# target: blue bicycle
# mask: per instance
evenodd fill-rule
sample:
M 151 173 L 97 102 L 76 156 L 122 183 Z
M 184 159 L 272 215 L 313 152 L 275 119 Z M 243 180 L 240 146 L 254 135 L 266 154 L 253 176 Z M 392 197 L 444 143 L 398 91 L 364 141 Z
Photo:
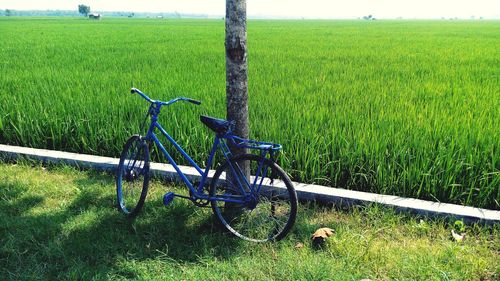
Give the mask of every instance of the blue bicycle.
M 189 190 L 189 196 L 168 192 L 163 197 L 163 202 L 166 206 L 176 197 L 190 200 L 197 206 L 203 207 L 210 204 L 214 213 L 227 230 L 240 238 L 256 242 L 263 242 L 281 239 L 288 233 L 295 221 L 297 210 L 297 195 L 289 176 L 275 163 L 275 156 L 282 148 L 280 144 L 244 139 L 233 134 L 234 122 L 201 115 L 200 120 L 215 133 L 215 139 L 204 169 L 200 168 L 194 161 L 161 126 L 157 121 L 161 108 L 182 101 L 198 105 L 202 102 L 188 98 L 179 97 L 166 102 L 151 99 L 138 89 L 132 88 L 130 93 L 138 94 L 150 103 L 143 127 L 150 121 L 146 136 L 134 135 L 125 143 L 117 171 L 116 178 L 118 209 L 129 217 L 135 217 L 143 206 L 147 194 L 150 177 L 150 151 L 152 144 L 156 145 L 176 171 Z M 196 188 L 180 169 L 154 133 L 157 129 L 201 175 L 201 179 Z M 218 150 L 222 152 L 223 158 L 211 180 L 207 177 L 215 155 Z M 257 154 L 248 154 L 232 155 L 228 145 L 253 151 Z

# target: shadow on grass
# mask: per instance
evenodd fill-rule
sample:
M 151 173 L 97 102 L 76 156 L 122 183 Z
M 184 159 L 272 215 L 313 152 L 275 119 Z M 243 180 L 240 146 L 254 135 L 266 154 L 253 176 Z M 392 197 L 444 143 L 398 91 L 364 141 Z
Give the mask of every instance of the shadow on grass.
M 81 192 L 69 202 L 56 208 L 44 206 L 45 199 L 36 195 L 21 183 L 8 184 L 0 183 L 0 275 L 10 279 L 23 279 L 42 278 L 54 279 L 107 277 L 112 276 L 135 277 L 133 270 L 123 264 L 131 261 L 138 262 L 149 260 L 165 261 L 175 265 L 196 262 L 203 258 L 230 259 L 242 242 L 223 231 L 209 209 L 201 209 L 184 200 L 179 200 L 169 207 L 163 207 L 159 199 L 147 201 L 142 213 L 134 220 L 127 219 L 116 210 L 114 193 L 109 190 L 113 185 L 113 180 L 109 176 L 95 174 L 74 182 Z

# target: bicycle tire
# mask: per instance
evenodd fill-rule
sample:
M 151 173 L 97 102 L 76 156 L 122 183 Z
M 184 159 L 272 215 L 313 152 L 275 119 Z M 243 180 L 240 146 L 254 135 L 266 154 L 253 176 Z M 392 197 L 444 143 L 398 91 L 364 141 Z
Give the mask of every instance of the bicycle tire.
M 233 178 L 226 181 L 225 176 L 221 177 L 226 170 L 230 169 L 229 162 L 236 167 L 245 162 L 250 168 L 250 175 L 255 175 L 258 170 L 258 162 L 264 164 L 266 170 L 272 172 L 274 177 L 274 182 L 269 178 L 264 177 L 259 193 L 255 196 L 257 199 L 254 206 L 234 203 L 227 203 L 223 201 L 215 200 L 211 201 L 212 209 L 215 215 L 226 229 L 233 234 L 243 239 L 255 242 L 261 242 L 276 241 L 282 239 L 290 230 L 295 222 L 297 211 L 297 197 L 296 192 L 291 181 L 282 168 L 272 161 L 266 158 L 251 154 L 242 154 L 225 161 L 223 164 L 218 167 L 211 182 L 210 189 L 210 196 L 214 197 L 221 194 L 244 197 L 250 194 L 248 186 L 245 190 L 246 194 L 242 194 L 242 191 L 235 187 L 236 177 L 233 172 Z M 243 180 L 243 176 L 240 172 L 239 180 Z M 267 214 L 266 209 L 270 209 L 270 216 Z M 266 175 L 262 169 L 260 173 Z M 256 180 L 252 176 L 249 179 Z M 259 183 L 260 179 L 255 182 Z
M 116 174 L 117 202 L 117 209 L 129 217 L 134 217 L 139 213 L 143 206 L 147 195 L 150 177 L 149 174 L 149 162 L 150 158 L 148 144 L 138 135 L 132 135 L 125 144 L 122 152 Z M 140 193 L 136 192 L 141 189 Z

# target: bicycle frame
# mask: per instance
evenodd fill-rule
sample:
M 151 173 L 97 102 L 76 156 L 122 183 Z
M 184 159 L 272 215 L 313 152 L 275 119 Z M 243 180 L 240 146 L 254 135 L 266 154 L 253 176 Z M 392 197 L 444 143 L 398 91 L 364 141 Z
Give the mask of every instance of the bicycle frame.
M 207 180 L 209 171 L 218 148 L 222 150 L 224 157 L 229 160 L 231 156 L 230 151 L 226 143 L 223 139 L 232 137 L 232 135 L 216 136 L 209 155 L 205 169 L 203 170 L 165 130 L 158 121 L 158 117 L 162 104 L 153 102 L 147 115 L 151 115 L 151 122 L 146 135 L 144 138 L 147 141 L 153 141 L 170 163 L 191 192 L 192 196 L 190 197 L 185 196 L 174 193 L 174 196 L 192 200 L 200 199 L 212 201 L 213 200 L 243 204 L 249 200 L 245 198 L 242 200 L 235 199 L 233 195 L 228 195 L 212 197 L 202 191 Z M 201 180 L 198 188 L 195 188 L 191 182 L 181 170 L 169 153 L 155 134 L 155 129 L 157 129 L 196 170 L 201 176 Z M 241 194 L 245 194 L 243 187 L 244 185 L 248 186 L 253 192 L 253 186 L 243 177 L 245 182 L 241 183 L 238 176 L 238 182 Z M 229 161 L 229 166 L 232 173 L 236 174 L 239 168 L 235 168 Z M 262 163 L 260 163 L 258 169 L 260 172 Z M 258 174 L 255 179 L 257 181 Z
M 174 196 L 192 200 L 193 201 L 199 199 L 213 201 L 223 201 L 233 203 L 246 203 L 250 202 L 255 191 L 258 193 L 262 184 L 263 180 L 267 175 L 267 169 L 263 169 L 265 174 L 261 175 L 262 168 L 264 164 L 264 160 L 260 161 L 257 168 L 257 172 L 254 177 L 253 184 L 248 183 L 251 179 L 247 179 L 239 167 L 234 167 L 230 160 L 232 156 L 230 150 L 225 141 L 225 139 L 229 140 L 234 146 L 241 148 L 247 148 L 260 150 L 262 159 L 265 159 L 268 152 L 270 155 L 270 160 L 274 161 L 274 152 L 281 150 L 281 145 L 267 142 L 262 142 L 240 138 L 232 134 L 232 129 L 222 135 L 217 133 L 204 171 L 197 164 L 182 148 L 162 127 L 158 122 L 158 116 L 163 105 L 167 106 L 179 101 L 184 101 L 200 105 L 201 102 L 193 99 L 182 97 L 175 98 L 167 102 L 150 99 L 146 94 L 135 88 L 131 88 L 131 94 L 137 93 L 151 104 L 143 124 L 147 121 L 147 116 L 151 116 L 151 122 L 144 138 L 147 141 L 153 141 L 174 168 L 182 180 L 191 192 L 191 196 L 185 196 L 174 193 Z M 247 194 L 243 187 L 244 186 L 248 187 L 252 195 L 242 199 L 234 199 L 238 196 L 228 194 L 211 197 L 202 191 L 207 180 L 209 171 L 218 148 L 220 148 L 224 156 L 228 161 L 229 168 L 226 172 L 231 172 L 236 178 L 241 194 Z M 201 176 L 201 180 L 197 190 L 192 184 L 186 176 L 181 170 L 155 134 L 155 129 L 158 129 L 184 158 L 191 164 Z M 254 188 L 260 175 L 259 181 L 257 191 Z M 244 182 L 240 182 L 242 178 Z
M 123 147 L 116 173 L 117 208 L 129 218 L 134 218 L 144 206 L 151 178 L 149 174 L 151 157 L 150 153 L 155 145 L 175 170 L 177 179 L 181 179 L 190 191 L 188 196 L 185 190 L 177 194 L 169 190 L 163 196 L 163 204 L 168 207 L 175 197 L 189 199 L 196 207 L 206 207 L 211 204 L 213 213 L 228 231 L 245 240 L 256 242 L 268 242 L 282 239 L 290 230 L 296 218 L 298 201 L 296 192 L 289 177 L 275 161 L 275 154 L 282 148 L 280 144 L 258 141 L 239 137 L 233 133 L 237 122 L 201 115 L 199 120 L 214 133 L 213 143 L 209 152 L 206 167 L 201 168 L 161 125 L 158 118 L 162 108 L 180 101 L 200 105 L 201 101 L 185 97 L 177 97 L 167 101 L 154 100 L 136 88 L 132 88 L 130 93 L 139 95 L 149 102 L 149 109 L 139 128 L 139 132 L 128 139 Z M 185 175 L 172 156 L 183 163 L 188 162 L 199 175 Z M 171 145 L 185 160 L 179 159 L 173 155 Z M 233 156 L 233 148 L 243 153 Z M 211 167 L 216 170 L 212 177 Z M 163 136 L 170 144 L 168 146 Z

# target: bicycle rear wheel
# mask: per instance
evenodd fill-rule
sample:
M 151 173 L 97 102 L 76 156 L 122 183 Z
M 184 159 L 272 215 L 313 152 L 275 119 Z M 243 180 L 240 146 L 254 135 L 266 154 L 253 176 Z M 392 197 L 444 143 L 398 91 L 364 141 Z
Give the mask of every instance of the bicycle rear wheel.
M 256 242 L 264 242 L 282 239 L 291 229 L 295 221 L 297 210 L 297 196 L 291 181 L 284 171 L 275 163 L 268 159 L 251 154 L 243 154 L 227 161 L 217 169 L 211 182 L 210 197 L 228 197 L 245 200 L 245 203 L 231 203 L 220 200 L 212 200 L 211 203 L 213 211 L 223 225 L 233 234 L 243 239 Z M 244 175 L 240 168 L 247 164 L 250 169 L 250 175 Z M 231 174 L 226 180 L 226 171 Z
M 124 146 L 119 163 L 116 176 L 116 181 L 118 208 L 120 211 L 130 217 L 135 217 L 142 208 L 147 194 L 149 182 L 149 151 L 147 143 L 138 135 L 133 135 L 128 140 Z

